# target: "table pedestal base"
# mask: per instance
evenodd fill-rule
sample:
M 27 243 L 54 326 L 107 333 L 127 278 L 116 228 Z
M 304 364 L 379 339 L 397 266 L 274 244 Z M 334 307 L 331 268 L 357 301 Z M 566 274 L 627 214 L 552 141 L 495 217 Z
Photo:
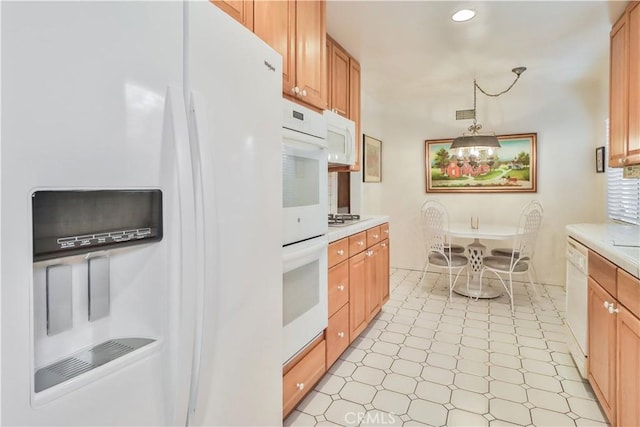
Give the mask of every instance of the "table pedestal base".
M 459 278 L 457 283 L 453 290 L 457 294 L 469 297 L 487 299 L 499 297 L 502 293 L 501 289 L 496 289 L 495 287 L 484 284 L 481 291 L 480 289 L 480 273 L 483 267 L 483 259 L 486 247 L 478 241 L 480 240 L 475 238 L 473 242 L 467 246 L 467 250 L 469 259 L 469 267 L 471 271 L 471 275 L 469 283 L 469 289 L 467 293 L 466 282 Z

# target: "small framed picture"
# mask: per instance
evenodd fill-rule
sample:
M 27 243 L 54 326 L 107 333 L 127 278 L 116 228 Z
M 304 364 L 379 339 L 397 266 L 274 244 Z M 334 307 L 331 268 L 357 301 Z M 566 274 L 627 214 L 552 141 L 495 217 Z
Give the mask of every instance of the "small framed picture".
M 605 171 L 605 148 L 606 147 L 603 146 L 596 148 L 596 172 L 599 173 L 604 173 Z
M 364 166 L 363 173 L 363 182 L 381 182 L 381 148 L 382 142 L 379 140 L 366 135 L 364 135 L 363 154 L 363 162 Z

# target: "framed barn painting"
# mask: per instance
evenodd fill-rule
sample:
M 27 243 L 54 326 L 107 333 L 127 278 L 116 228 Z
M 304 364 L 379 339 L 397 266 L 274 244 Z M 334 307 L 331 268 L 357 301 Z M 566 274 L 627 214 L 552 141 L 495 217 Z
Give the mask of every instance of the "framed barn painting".
M 537 143 L 537 133 L 528 133 L 527 134 L 497 135 L 501 147 L 496 150 L 477 149 L 453 150 L 449 149 L 454 139 L 425 140 L 425 176 L 427 193 L 470 193 L 485 192 L 489 193 L 506 192 L 537 192 L 537 163 L 536 159 Z

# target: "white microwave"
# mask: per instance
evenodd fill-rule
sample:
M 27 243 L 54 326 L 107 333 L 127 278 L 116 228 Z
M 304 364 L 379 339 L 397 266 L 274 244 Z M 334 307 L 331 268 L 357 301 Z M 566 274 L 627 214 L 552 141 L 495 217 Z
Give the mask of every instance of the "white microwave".
M 325 110 L 324 115 L 327 125 L 328 165 L 347 165 L 351 166 L 355 165 L 356 147 L 355 122 L 329 110 Z

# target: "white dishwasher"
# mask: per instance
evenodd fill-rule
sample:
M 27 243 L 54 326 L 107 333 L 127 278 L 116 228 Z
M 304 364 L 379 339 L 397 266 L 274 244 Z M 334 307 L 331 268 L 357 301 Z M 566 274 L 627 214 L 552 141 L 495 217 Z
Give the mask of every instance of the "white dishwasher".
M 587 290 L 588 286 L 587 282 L 588 272 L 588 250 L 589 249 L 570 237 L 567 237 L 566 250 L 566 320 L 568 331 L 569 339 L 567 343 L 571 354 L 582 377 L 586 379 L 587 375 L 586 370 L 586 364 L 587 358 L 586 354 L 587 336 Z

